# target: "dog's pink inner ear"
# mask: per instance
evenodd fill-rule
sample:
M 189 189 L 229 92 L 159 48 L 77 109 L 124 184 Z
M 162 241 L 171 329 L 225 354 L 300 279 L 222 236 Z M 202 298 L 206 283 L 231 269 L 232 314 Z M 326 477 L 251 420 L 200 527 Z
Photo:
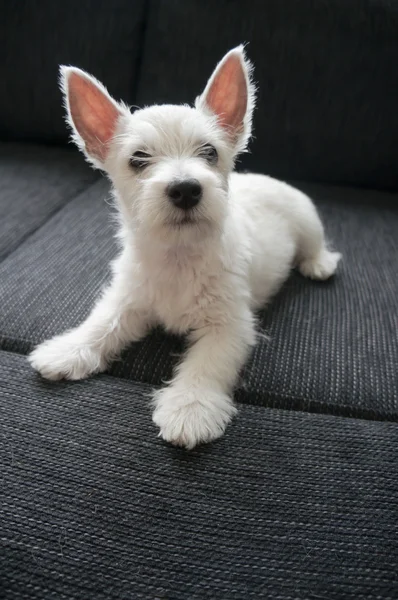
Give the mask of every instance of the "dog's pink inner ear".
M 68 93 L 70 112 L 74 125 L 79 134 L 84 141 L 87 153 L 103 161 L 106 157 L 108 149 L 108 145 L 115 132 L 117 120 L 121 113 L 109 97 L 92 81 L 77 73 L 72 72 L 69 76 L 68 83 Z
M 243 127 L 243 123 L 247 108 L 248 98 L 247 84 L 240 57 L 233 53 L 218 69 L 206 95 L 205 102 L 212 112 L 216 114 L 221 125 L 229 130 L 235 136 Z

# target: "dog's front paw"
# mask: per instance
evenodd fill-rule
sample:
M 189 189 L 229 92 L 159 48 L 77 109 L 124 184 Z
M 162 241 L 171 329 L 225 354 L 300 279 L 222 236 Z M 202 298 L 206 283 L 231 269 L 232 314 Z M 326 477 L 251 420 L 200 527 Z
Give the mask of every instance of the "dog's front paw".
M 160 436 L 165 440 L 179 446 L 183 446 L 190 450 L 198 444 L 209 442 L 218 438 L 223 434 L 227 425 L 237 411 L 228 395 L 207 388 L 195 388 L 181 389 L 171 386 L 158 391 L 154 398 L 155 408 L 153 415 L 153 421 L 160 429 Z
M 72 331 L 56 337 L 39 345 L 28 357 L 28 359 L 33 368 L 39 372 L 45 378 L 51 380 L 67 379 L 74 380 L 82 379 L 105 368 L 105 363 L 101 356 L 100 352 L 87 345 L 82 344 L 77 332 Z

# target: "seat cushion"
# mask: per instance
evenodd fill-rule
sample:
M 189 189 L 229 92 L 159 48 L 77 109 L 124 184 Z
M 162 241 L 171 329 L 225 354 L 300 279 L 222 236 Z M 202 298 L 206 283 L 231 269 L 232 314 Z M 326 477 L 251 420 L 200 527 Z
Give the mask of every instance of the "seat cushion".
M 264 598 L 392 599 L 397 597 L 397 560 L 398 428 L 396 424 L 277 410 L 244 405 L 223 439 L 190 452 L 168 446 L 157 437 L 148 406 L 148 386 L 103 375 L 84 382 L 46 383 L 33 373 L 23 357 L 0 352 L 0 391 L 2 484 L 0 490 L 1 551 L 0 564 L 3 600 L 71 597 L 75 600 L 107 600 L 125 598 L 221 599 Z
M 49 142 L 65 142 L 69 134 L 64 121 L 64 112 L 61 92 L 58 85 L 59 65 L 75 65 L 91 73 L 104 83 L 115 97 L 130 103 L 134 102 L 138 62 L 140 57 L 141 37 L 145 4 L 144 0 L 71 0 L 65 2 L 18 0 L 18 11 L 13 3 L 3 2 L 1 6 L 0 36 L 2 43 L 2 59 L 0 65 L 0 80 L 6 83 L 5 91 L 0 96 L 0 136 L 4 139 L 19 139 Z
M 149 13 L 142 67 L 137 99 L 139 105 L 164 102 L 179 103 L 192 102 L 203 89 L 216 64 L 228 50 L 248 41 L 247 52 L 254 65 L 254 78 L 258 86 L 257 109 L 254 116 L 255 137 L 250 154 L 243 156 L 243 164 L 248 168 L 282 178 L 294 178 L 372 187 L 398 189 L 398 158 L 395 141 L 398 137 L 398 121 L 396 114 L 398 95 L 398 79 L 395 72 L 398 59 L 398 14 L 394 3 L 385 0 L 348 2 L 344 0 L 299 0 L 287 2 L 252 0 L 244 7 L 239 0 L 195 1 L 167 0 L 152 0 Z
M 328 235 L 344 256 L 338 275 L 328 283 L 317 283 L 293 274 L 268 309 L 261 314 L 260 327 L 271 339 L 259 339 L 251 359 L 243 372 L 236 396 L 240 401 L 263 405 L 380 419 L 398 419 L 398 348 L 397 329 L 398 215 L 395 195 L 332 187 L 301 186 L 314 197 L 323 217 Z M 108 183 L 100 180 L 75 198 L 18 247 L 16 251 L 0 264 L 0 342 L 3 349 L 26 353 L 37 343 L 80 323 L 88 314 L 101 288 L 109 277 L 108 264 L 117 252 L 109 206 L 104 200 L 109 196 Z M 157 385 L 171 376 L 173 366 L 184 347 L 183 341 L 157 330 L 142 342 L 131 345 L 110 368 L 111 374 Z
M 71 149 L 53 148 L 28 144 L 8 143 L 0 143 L 0 260 L 13 251 L 18 245 L 47 220 L 58 210 L 83 190 L 87 189 L 99 176 Z

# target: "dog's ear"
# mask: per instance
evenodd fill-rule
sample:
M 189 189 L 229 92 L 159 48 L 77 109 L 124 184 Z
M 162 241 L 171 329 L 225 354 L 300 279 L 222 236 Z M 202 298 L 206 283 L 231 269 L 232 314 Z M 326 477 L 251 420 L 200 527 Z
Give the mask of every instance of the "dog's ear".
M 103 168 L 109 149 L 110 142 L 115 132 L 119 118 L 123 115 L 126 108 L 115 101 L 109 94 L 103 85 L 94 78 L 78 68 L 60 66 L 60 85 L 64 95 L 67 121 L 73 131 L 73 138 L 78 147 L 84 152 L 91 163 L 96 167 Z
M 246 147 L 251 134 L 252 115 L 255 99 L 255 87 L 251 79 L 252 66 L 246 57 L 243 46 L 238 46 L 227 53 L 218 65 L 209 80 L 203 93 L 196 101 L 196 108 L 200 109 L 215 115 L 221 127 L 225 129 L 231 141 L 235 144 L 238 151 L 243 151 Z

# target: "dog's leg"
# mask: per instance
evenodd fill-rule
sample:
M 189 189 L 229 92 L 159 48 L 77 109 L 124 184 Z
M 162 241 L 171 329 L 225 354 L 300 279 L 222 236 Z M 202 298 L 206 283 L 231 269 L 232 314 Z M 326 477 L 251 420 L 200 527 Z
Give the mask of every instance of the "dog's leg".
M 335 272 L 342 255 L 338 252 L 330 251 L 327 246 L 324 233 L 324 229 L 320 218 L 311 200 L 296 189 L 294 193 L 301 202 L 297 202 L 296 211 L 292 211 L 292 216 L 296 218 L 296 225 L 298 232 L 298 250 L 299 270 L 305 276 L 317 280 L 325 280 L 331 277 Z
M 109 361 L 117 355 L 128 342 L 136 341 L 144 336 L 149 325 L 149 314 L 147 310 L 139 307 L 129 293 L 131 289 L 131 281 L 126 282 L 123 275 L 118 274 L 99 300 L 89 316 L 80 326 L 41 344 L 29 355 L 29 363 L 44 377 L 51 380 L 66 379 L 76 380 L 85 378 L 91 374 L 105 370 Z
M 179 366 L 170 385 L 156 393 L 153 420 L 160 429 L 160 435 L 166 440 L 176 445 L 184 446 L 189 449 L 202 442 L 208 442 L 221 436 L 236 411 L 231 398 L 231 393 L 240 370 L 248 356 L 249 351 L 255 340 L 254 319 L 249 309 L 245 307 L 240 313 L 230 318 L 227 324 L 219 325 L 210 325 L 191 333 L 190 338 L 191 345 L 185 358 Z

